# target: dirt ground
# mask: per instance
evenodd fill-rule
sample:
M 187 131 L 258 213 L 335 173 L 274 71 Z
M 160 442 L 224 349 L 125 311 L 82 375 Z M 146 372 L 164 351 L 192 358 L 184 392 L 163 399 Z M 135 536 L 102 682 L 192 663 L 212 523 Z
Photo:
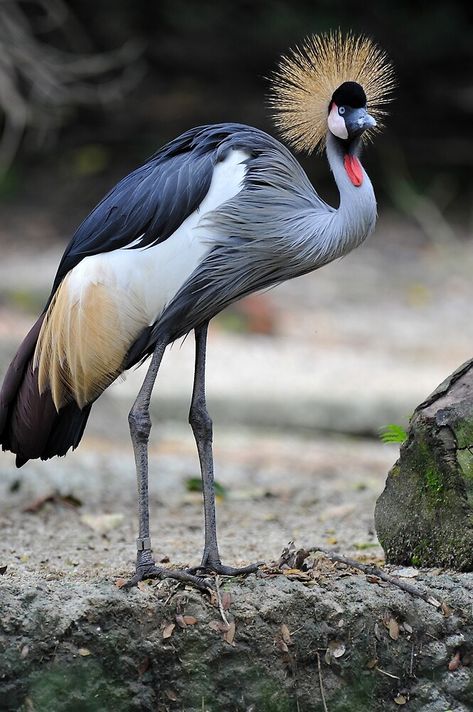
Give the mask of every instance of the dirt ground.
M 309 580 L 262 576 L 223 585 L 233 599 L 229 614 L 237 623 L 236 648 L 209 625 L 221 617 L 205 596 L 159 583 L 128 595 L 114 587 L 114 580 L 132 573 L 136 520 L 134 471 L 126 415 L 142 376 L 138 371 L 108 391 L 96 405 L 83 442 L 75 453 L 46 463 L 32 462 L 17 471 L 9 453 L 0 454 L 0 583 L 1 599 L 0 708 L 32 710 L 120 709 L 201 710 L 377 710 L 405 708 L 427 712 L 463 712 L 473 708 L 473 686 L 470 662 L 473 649 L 473 582 L 470 574 L 434 571 L 416 573 L 414 580 L 447 603 L 447 613 L 397 590 L 327 563 Z M 224 562 L 276 561 L 289 540 L 299 547 L 324 546 L 364 560 L 383 560 L 373 527 L 373 508 L 398 448 L 381 444 L 375 434 L 388 422 L 405 422 L 415 406 L 472 352 L 473 322 L 465 318 L 473 299 L 472 257 L 467 241 L 442 246 L 422 236 L 411 225 L 384 224 L 370 244 L 338 264 L 263 295 L 256 308 L 264 317 L 266 333 L 235 330 L 233 320 L 254 318 L 254 304 L 214 325 L 209 343 L 208 395 L 215 426 L 216 478 L 225 490 L 218 503 L 220 546 Z M 199 477 L 195 447 L 186 420 L 192 372 L 192 338 L 167 354 L 153 400 L 153 427 L 150 470 L 152 538 L 157 558 L 183 565 L 198 563 L 203 538 L 200 493 L 190 491 L 189 479 Z M 38 257 L 30 245 L 19 255 L 10 242 L 5 246 L 0 267 L 0 374 L 48 289 L 60 249 L 54 243 Z M 199 620 L 165 638 L 162 631 L 183 612 Z M 292 643 L 285 643 L 281 625 L 288 625 Z
M 219 498 L 218 511 L 222 556 L 229 562 L 277 559 L 287 541 L 294 540 L 301 546 L 320 545 L 338 547 L 353 554 L 359 552 L 382 556 L 373 528 L 373 507 L 392 457 L 390 449 L 378 443 L 347 438 L 310 440 L 278 433 L 232 430 L 217 431 L 216 463 L 218 481 L 225 489 L 225 496 Z M 36 462 L 19 472 L 12 466 L 3 469 L 1 486 L 2 514 L 2 540 L 9 543 L 2 555 L 2 564 L 8 564 L 12 571 L 33 570 L 48 576 L 60 571 L 77 580 L 104 575 L 125 574 L 132 566 L 136 522 L 134 461 L 127 442 L 110 442 L 91 437 L 74 456 L 45 465 Z M 190 435 L 177 425 L 163 427 L 151 455 L 151 520 L 156 553 L 177 563 L 196 564 L 203 546 L 201 493 L 188 491 L 189 479 L 199 477 L 195 447 Z M 46 502 L 34 512 L 23 512 L 26 507 L 55 492 L 81 503 L 75 507 L 67 501 Z

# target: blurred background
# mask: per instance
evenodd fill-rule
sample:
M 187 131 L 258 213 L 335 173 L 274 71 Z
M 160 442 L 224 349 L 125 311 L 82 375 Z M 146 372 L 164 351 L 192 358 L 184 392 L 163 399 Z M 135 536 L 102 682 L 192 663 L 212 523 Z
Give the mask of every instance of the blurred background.
M 367 34 L 386 50 L 396 69 L 398 86 L 384 133 L 366 148 L 364 162 L 376 189 L 380 216 L 376 233 L 365 245 L 339 263 L 236 305 L 213 321 L 209 351 L 209 401 L 222 447 L 221 478 L 230 490 L 243 481 L 260 482 L 260 491 L 283 492 L 294 504 L 308 474 L 317 475 L 320 490 L 307 517 L 317 520 L 316 499 L 337 507 L 342 496 L 361 498 L 355 512 L 348 503 L 338 517 L 364 529 L 359 538 L 373 537 L 370 511 L 397 449 L 378 442 L 379 429 L 391 423 L 405 426 L 415 406 L 473 352 L 472 302 L 473 148 L 472 10 L 463 2 L 360 2 L 281 0 L 238 1 L 142 0 L 4 0 L 0 5 L 0 375 L 44 303 L 62 250 L 80 221 L 114 183 L 169 140 L 193 125 L 225 121 L 249 123 L 274 134 L 266 104 L 268 80 L 281 54 L 309 34 L 339 28 Z M 89 471 L 98 453 L 108 453 L 100 465 L 102 472 L 122 471 L 110 465 L 113 452 L 126 460 L 129 476 L 133 467 L 127 438 L 126 415 L 143 374 L 132 372 L 124 383 L 111 387 L 95 408 L 80 452 L 62 462 L 28 464 L 18 476 L 9 455 L 1 455 L 1 467 L 12 503 L 22 481 L 24 499 L 61 483 L 65 472 Z M 156 390 L 155 417 L 163 426 L 154 433 L 157 455 L 176 454 L 168 472 L 179 472 L 181 494 L 196 471 L 192 441 L 185 425 L 192 375 L 192 338 L 168 353 Z M 324 157 L 299 157 L 321 196 L 336 205 L 338 197 Z M 293 535 L 302 514 L 296 507 L 287 535 Z M 106 492 L 95 500 L 107 508 Z M 285 536 L 275 527 L 274 542 Z
M 4 174 L 1 186 L 2 206 L 9 212 L 9 202 L 52 211 L 59 231 L 66 236 L 107 187 L 167 141 L 193 125 L 223 121 L 246 122 L 272 132 L 272 125 L 265 106 L 268 82 L 281 54 L 309 34 L 341 27 L 370 35 L 385 49 L 395 65 L 399 83 L 387 130 L 366 156 L 381 204 L 421 221 L 427 202 L 435 212 L 464 227 L 472 221 L 472 186 L 473 138 L 470 126 L 473 109 L 471 15 L 464 3 L 433 0 L 426 11 L 422 3 L 380 1 L 366 8 L 355 2 L 266 0 L 215 4 L 210 0 L 161 0 L 155 3 L 144 0 L 27 0 L 6 0 L 0 7 L 0 108 L 3 122 L 0 155 Z M 324 161 L 309 159 L 303 164 L 320 190 L 330 195 L 332 187 Z

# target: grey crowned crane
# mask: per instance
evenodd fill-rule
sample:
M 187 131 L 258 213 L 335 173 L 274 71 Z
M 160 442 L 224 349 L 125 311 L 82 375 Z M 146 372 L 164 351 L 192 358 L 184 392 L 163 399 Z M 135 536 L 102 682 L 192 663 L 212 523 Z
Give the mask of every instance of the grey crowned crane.
M 0 396 L 0 443 L 15 454 L 18 468 L 32 458 L 48 459 L 79 446 L 93 402 L 122 373 L 152 356 L 148 371 L 128 418 L 137 468 L 139 517 L 136 571 L 129 584 L 151 576 L 175 578 L 204 586 L 202 576 L 209 572 L 231 575 L 256 571 L 258 564 L 237 568 L 222 565 L 217 543 L 213 481 L 212 428 L 205 400 L 205 364 L 208 321 L 228 305 L 246 295 L 315 270 L 356 248 L 372 232 L 377 215 L 373 187 L 359 159 L 363 137 L 372 134 L 394 87 L 393 71 L 383 52 L 367 38 L 336 33 L 308 38 L 303 46 L 283 58 L 273 78 L 270 101 L 278 128 L 293 147 L 311 152 L 324 146 L 341 198 L 336 210 L 318 196 L 298 162 L 282 144 L 261 130 L 232 123 L 195 127 L 172 141 L 115 186 L 81 223 L 62 257 L 46 307 L 20 347 L 7 372 Z M 196 440 L 202 475 L 205 522 L 205 545 L 201 565 L 192 570 L 178 571 L 155 566 L 149 533 L 148 476 L 149 402 L 165 347 L 193 330 L 196 338 L 195 376 L 189 418 Z

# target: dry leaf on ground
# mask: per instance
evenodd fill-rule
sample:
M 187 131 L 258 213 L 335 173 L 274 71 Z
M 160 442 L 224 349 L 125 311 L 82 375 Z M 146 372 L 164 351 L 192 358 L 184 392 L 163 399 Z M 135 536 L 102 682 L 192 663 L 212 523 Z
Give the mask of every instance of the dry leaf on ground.
M 213 620 L 208 623 L 208 625 L 210 629 L 220 633 L 225 633 L 227 632 L 229 627 L 226 623 L 221 620 Z
M 404 578 L 413 578 L 418 576 L 420 572 L 417 568 L 413 567 L 401 567 L 403 568 L 396 569 L 391 572 L 391 575 Z
M 331 660 L 336 659 L 343 656 L 346 651 L 346 645 L 341 641 L 331 640 L 328 645 L 325 656 L 325 662 L 330 665 Z
M 224 634 L 224 640 L 229 644 L 235 647 L 234 639 L 236 630 L 235 622 L 233 621 L 229 623 L 228 629 Z
M 398 705 L 403 705 L 407 703 L 407 699 L 403 694 L 399 694 L 394 698 L 394 702 Z
M 384 621 L 384 623 L 389 632 L 390 638 L 394 640 L 398 640 L 400 632 L 400 627 L 398 622 L 392 617 Z
M 287 625 L 283 623 L 280 628 L 281 632 L 282 639 L 286 645 L 292 645 L 293 643 L 288 626 Z
M 57 492 L 54 492 L 47 495 L 37 498 L 23 509 L 23 512 L 28 513 L 37 513 L 48 503 L 60 504 L 72 509 L 78 508 L 82 505 L 81 501 L 73 495 L 63 495 Z
M 149 669 L 150 665 L 150 658 L 147 656 L 139 663 L 138 668 L 138 673 L 140 677 Z
M 452 672 L 456 670 L 460 667 L 461 663 L 461 660 L 460 651 L 457 651 L 453 658 L 450 661 L 448 665 L 448 669 L 451 673 Z
M 284 569 L 283 574 L 291 580 L 310 581 L 311 577 L 309 574 L 298 569 Z
M 171 637 L 174 630 L 176 626 L 176 624 L 172 622 L 167 622 L 162 629 L 162 635 L 163 639 L 167 639 Z
M 452 614 L 452 609 L 444 602 L 442 602 L 441 607 L 442 612 L 445 618 L 446 617 L 450 617 Z
M 232 597 L 230 593 L 228 592 L 223 592 L 222 597 L 221 595 L 222 606 L 224 610 L 229 610 L 230 607 L 232 602 Z
M 287 653 L 290 651 L 289 650 L 288 646 L 283 639 L 278 636 L 275 641 L 277 648 L 282 652 Z
M 122 525 L 124 521 L 124 513 L 110 513 L 108 514 L 100 514 L 96 515 L 92 514 L 84 514 L 80 517 L 80 521 L 99 534 L 105 534 Z

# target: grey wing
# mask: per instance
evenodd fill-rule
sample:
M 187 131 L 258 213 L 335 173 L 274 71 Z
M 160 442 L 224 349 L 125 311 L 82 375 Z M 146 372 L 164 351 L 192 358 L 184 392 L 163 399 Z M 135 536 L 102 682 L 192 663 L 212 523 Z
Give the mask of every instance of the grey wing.
M 262 132 L 253 129 L 250 144 L 254 153 L 248 161 L 243 191 L 203 219 L 214 247 L 190 277 L 149 332 L 149 339 L 143 355 L 150 354 L 157 339 L 166 336 L 173 340 L 208 321 L 228 305 L 244 296 L 317 268 L 317 240 L 310 239 L 314 233 L 335 211 L 318 196 L 298 162 L 281 144 Z M 312 255 L 305 255 L 304 251 L 309 243 L 313 249 Z

